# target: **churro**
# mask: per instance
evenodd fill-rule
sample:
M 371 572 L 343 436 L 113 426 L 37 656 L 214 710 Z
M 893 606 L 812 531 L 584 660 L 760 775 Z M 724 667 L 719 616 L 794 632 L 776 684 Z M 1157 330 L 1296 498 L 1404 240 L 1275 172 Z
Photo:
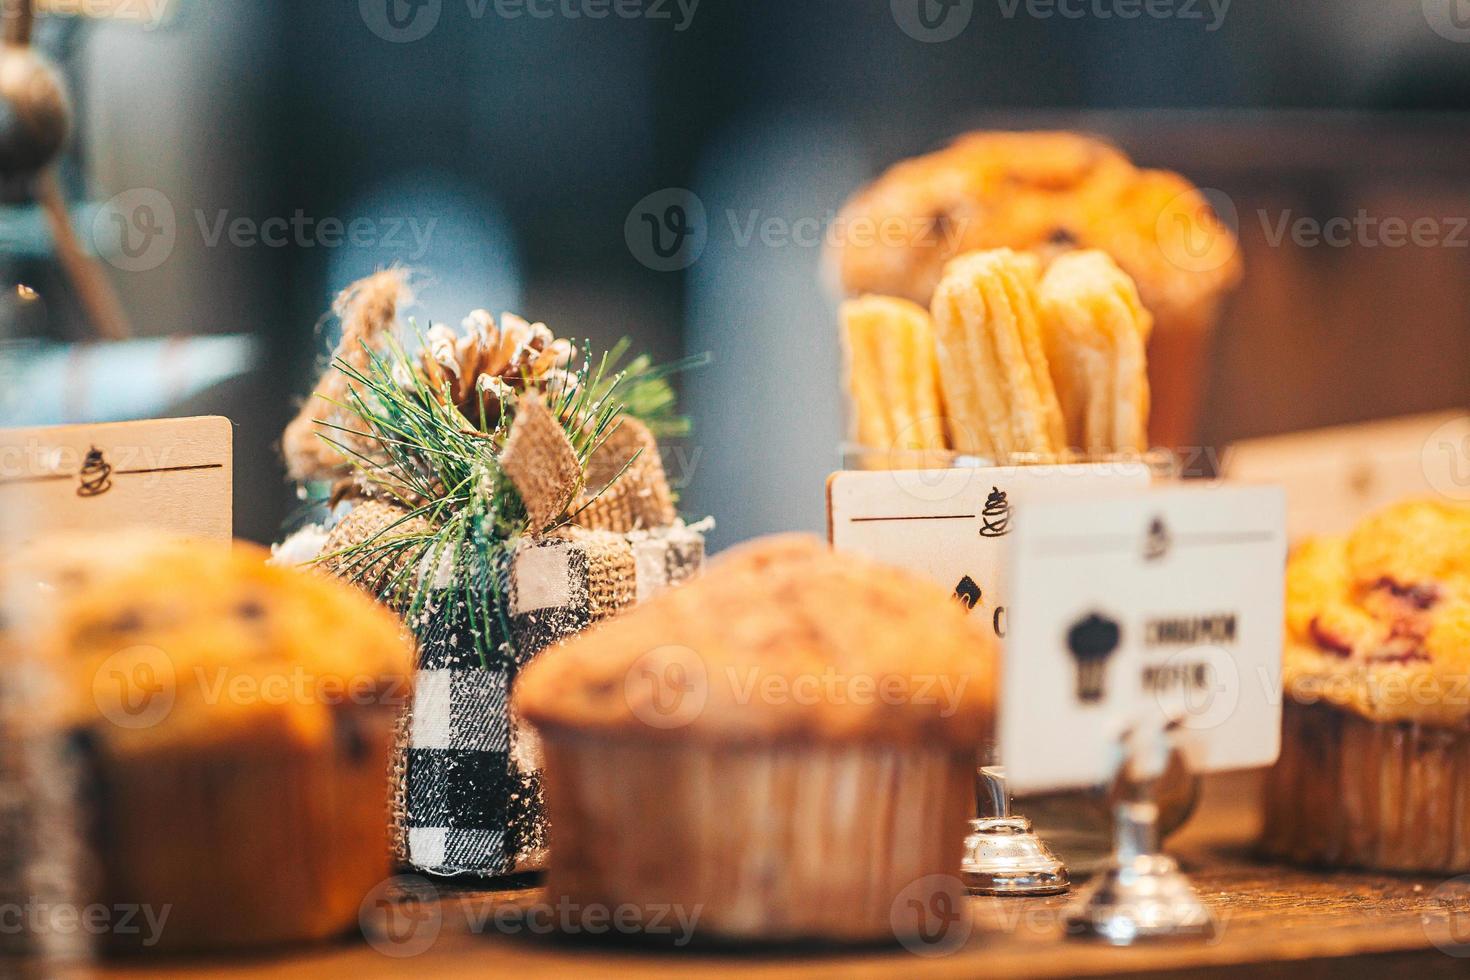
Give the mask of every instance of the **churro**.
M 1142 305 L 1134 282 L 1105 252 L 1090 250 L 1065 254 L 1054 261 L 1040 281 L 1038 303 L 1044 343 L 1066 425 L 1068 446 L 1095 455 L 1142 452 L 1146 447 L 1150 395 L 1145 351 L 1153 319 Z
M 946 441 L 933 327 L 928 311 L 909 301 L 881 296 L 866 296 L 843 303 L 840 312 L 848 359 L 848 379 L 858 443 L 864 446 L 881 449 L 923 451 L 944 450 Z
M 999 249 L 965 254 L 948 263 L 935 293 L 932 308 L 937 339 L 942 393 L 949 410 L 952 448 L 960 452 L 981 455 L 1003 462 L 1018 454 L 1056 457 L 1065 447 L 1067 432 L 1047 362 L 1035 300 L 1041 265 L 1036 257 Z

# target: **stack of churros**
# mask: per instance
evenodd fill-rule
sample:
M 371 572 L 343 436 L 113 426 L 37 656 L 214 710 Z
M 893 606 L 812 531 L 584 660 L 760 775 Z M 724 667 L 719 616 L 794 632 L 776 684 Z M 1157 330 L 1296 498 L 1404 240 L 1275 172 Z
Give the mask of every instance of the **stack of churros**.
M 1131 278 L 1101 251 L 1077 251 L 1059 257 L 1044 271 L 1036 255 L 999 249 L 964 253 L 947 264 L 933 298 L 931 314 L 908 300 L 873 295 L 846 302 L 841 310 L 856 438 L 865 449 L 945 451 L 1002 463 L 1137 454 L 1145 451 L 1150 400 L 1145 349 L 1153 323 Z
M 1005 247 L 1038 253 L 1045 261 L 1071 249 L 1099 249 L 1111 255 L 1136 284 L 1139 295 L 1157 323 L 1149 347 L 1153 385 L 1152 437 L 1158 444 L 1180 446 L 1194 443 L 1213 330 L 1224 299 L 1242 277 L 1241 250 L 1235 234 L 1213 205 L 1228 203 L 1217 195 L 1208 195 L 1177 173 L 1136 167 L 1119 149 L 1098 138 L 1066 132 L 983 132 L 964 135 L 946 148 L 898 163 L 847 201 L 837 223 L 844 227 L 909 228 L 909 235 L 848 235 L 833 244 L 831 258 L 845 295 L 889 294 L 928 304 L 950 261 L 970 251 Z

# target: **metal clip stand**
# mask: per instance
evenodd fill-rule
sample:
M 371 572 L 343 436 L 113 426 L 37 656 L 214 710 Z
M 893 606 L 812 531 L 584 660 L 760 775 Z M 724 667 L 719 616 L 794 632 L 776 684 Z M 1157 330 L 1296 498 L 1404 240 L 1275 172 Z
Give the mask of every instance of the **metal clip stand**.
M 998 896 L 1037 896 L 1064 893 L 1070 886 L 1067 869 L 1051 852 L 1043 841 L 1033 833 L 1030 821 L 1023 816 L 1011 815 L 1004 767 L 981 767 L 977 784 L 977 796 L 982 812 L 989 811 L 991 816 L 971 821 L 971 832 L 965 840 L 962 876 L 969 891 L 976 894 Z
M 1156 790 L 1169 750 L 1166 732 L 1157 732 L 1146 745 L 1132 744 L 1127 763 L 1129 774 L 1140 778 L 1127 780 L 1129 798 L 1116 804 L 1114 820 L 1114 852 L 1112 863 L 1065 914 L 1068 935 L 1097 939 L 1122 947 L 1140 940 L 1180 939 L 1207 940 L 1216 936 L 1216 922 L 1174 860 L 1160 852 Z M 1133 741 L 1131 736 L 1125 736 L 1125 745 Z

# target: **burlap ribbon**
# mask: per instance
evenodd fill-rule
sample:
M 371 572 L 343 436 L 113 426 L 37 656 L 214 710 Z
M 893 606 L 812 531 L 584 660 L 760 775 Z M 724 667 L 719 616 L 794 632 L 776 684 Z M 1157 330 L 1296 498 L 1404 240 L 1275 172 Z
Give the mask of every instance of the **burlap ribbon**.
M 417 558 L 421 549 L 410 546 L 394 547 L 395 539 L 420 537 L 430 531 L 430 524 L 421 517 L 408 517 L 409 512 L 397 503 L 377 498 L 367 498 L 359 501 L 331 530 L 324 545 L 322 565 L 331 573 L 359 584 L 373 594 L 393 602 L 393 597 L 381 595 L 392 583 L 406 587 L 412 584 L 402 574 Z M 372 541 L 377 545 L 372 552 L 349 554 L 341 553 Z
M 411 696 L 405 702 L 396 720 L 393 745 L 389 769 L 389 783 L 390 789 L 388 809 L 391 856 L 396 866 L 407 866 L 409 862 L 408 829 L 408 780 L 409 758 L 408 747 L 413 715 L 413 700 Z
M 581 482 L 582 472 L 576 453 L 564 428 L 537 393 L 529 393 L 518 401 L 508 439 L 500 459 L 500 466 L 510 478 L 523 502 L 530 522 L 530 533 L 539 534 L 548 528 L 565 513 Z
M 625 533 L 668 526 L 675 520 L 676 512 L 656 441 L 644 423 L 625 415 L 592 455 L 584 476 L 566 431 L 537 395 L 521 399 L 501 461 L 526 506 L 533 534 L 545 529 L 570 509 L 575 524 L 584 529 Z
M 321 437 L 326 436 L 368 456 L 377 456 L 381 449 L 372 439 L 322 425 L 322 420 L 353 430 L 361 427 L 338 406 L 347 399 L 350 381 L 336 364 L 337 358 L 359 370 L 365 369 L 370 358 L 369 350 L 380 350 L 392 330 L 399 310 L 413 301 L 406 270 L 392 267 L 354 283 L 338 294 L 332 310 L 342 320 L 342 336 L 331 361 L 317 383 L 312 394 L 283 433 L 282 448 L 289 475 L 297 481 L 339 479 L 352 473 L 349 458 Z
M 665 527 L 673 523 L 677 515 L 657 443 L 646 425 L 630 416 L 625 416 L 589 460 L 584 489 L 577 508 L 576 523 L 583 527 L 620 533 Z
M 584 479 L 566 431 L 537 396 L 521 402 L 500 462 L 526 506 L 531 536 L 538 537 L 570 511 L 576 528 L 563 528 L 564 537 L 579 531 L 602 531 L 621 534 L 670 526 L 677 516 L 655 439 L 644 424 L 627 416 L 593 454 Z M 333 574 L 352 579 L 377 594 L 412 560 L 414 549 L 371 556 L 340 554 L 377 538 L 388 546 L 395 538 L 421 535 L 430 528 L 423 518 L 404 519 L 408 512 L 398 503 L 380 498 L 363 498 L 332 528 L 325 546 L 323 566 Z

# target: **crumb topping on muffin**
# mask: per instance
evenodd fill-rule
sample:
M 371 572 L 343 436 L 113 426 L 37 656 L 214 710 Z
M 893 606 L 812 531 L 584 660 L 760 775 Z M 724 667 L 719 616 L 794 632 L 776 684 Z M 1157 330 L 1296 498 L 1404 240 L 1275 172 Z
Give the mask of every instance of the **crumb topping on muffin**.
M 223 744 L 255 734 L 307 745 L 331 737 L 330 710 L 406 699 L 414 649 L 395 616 L 351 587 L 320 575 L 267 564 L 268 551 L 239 541 L 232 546 L 171 538 L 140 530 L 103 534 L 61 536 L 10 561 L 0 577 L 12 657 L 24 647 L 54 674 L 50 700 L 65 725 L 86 727 L 118 750 L 175 742 Z
M 1299 546 L 1289 562 L 1286 585 L 1287 635 L 1285 678 L 1289 692 L 1297 702 L 1328 702 L 1378 721 L 1418 721 L 1449 726 L 1470 722 L 1470 506 L 1438 501 L 1408 501 L 1391 506 L 1367 518 L 1347 537 L 1314 539 Z
M 724 554 L 702 577 L 542 654 L 516 681 L 516 708 L 531 724 L 548 731 L 622 737 L 765 741 L 887 742 L 905 744 L 934 740 L 957 746 L 978 746 L 989 730 L 995 709 L 995 642 L 945 590 L 930 581 L 850 555 L 834 553 L 815 537 L 785 534 L 759 540 Z

